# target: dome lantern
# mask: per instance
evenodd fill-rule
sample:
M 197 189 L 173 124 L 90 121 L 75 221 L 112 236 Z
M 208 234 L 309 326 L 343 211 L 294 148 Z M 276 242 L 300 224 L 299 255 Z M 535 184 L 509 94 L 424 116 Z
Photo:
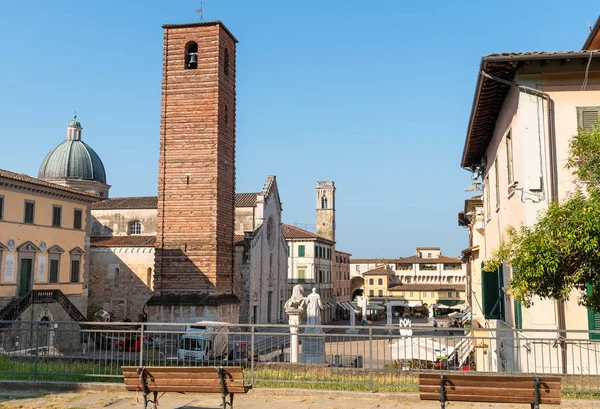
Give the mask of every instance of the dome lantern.
M 82 130 L 81 124 L 78 120 L 77 122 L 77 117 L 76 113 L 75 113 L 72 120 L 67 126 L 67 140 L 74 140 L 79 141 L 81 140 L 81 136 Z

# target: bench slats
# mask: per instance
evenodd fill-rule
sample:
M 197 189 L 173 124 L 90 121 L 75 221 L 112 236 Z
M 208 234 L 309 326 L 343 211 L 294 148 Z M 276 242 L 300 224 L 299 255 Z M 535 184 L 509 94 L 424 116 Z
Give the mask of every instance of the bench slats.
M 501 403 L 533 403 L 532 397 L 502 396 L 493 396 L 471 395 L 456 393 L 447 393 L 447 398 L 449 402 L 456 401 L 478 402 Z M 540 404 L 560 405 L 561 401 L 561 398 L 553 398 L 541 397 Z M 420 395 L 420 400 L 434 400 L 438 401 L 440 397 L 439 393 L 435 394 L 425 393 Z
M 455 388 L 451 387 L 446 384 L 445 390 L 447 396 L 451 396 L 452 394 L 482 396 L 505 396 L 526 397 L 532 401 L 535 396 L 533 386 L 528 389 L 494 388 L 489 388 L 463 387 Z M 556 389 L 550 390 L 544 390 L 540 389 L 540 396 L 543 398 L 560 398 L 560 390 Z M 419 392 L 428 394 L 435 393 L 439 396 L 440 387 L 431 385 L 431 386 L 419 386 Z
M 215 371 L 211 373 L 179 372 L 177 373 L 167 372 L 156 372 L 152 370 L 147 370 L 147 377 L 154 377 L 164 379 L 220 379 L 217 372 Z M 226 371 L 224 374 L 225 379 L 232 380 L 243 379 L 243 374 L 228 374 Z M 135 372 L 123 372 L 124 378 L 138 378 L 139 380 L 139 375 Z
M 146 367 L 146 381 L 150 392 L 184 392 L 207 393 L 222 393 L 220 378 L 216 367 Z M 241 367 L 223 367 L 226 387 L 228 393 L 246 393 L 249 387 L 244 386 L 243 372 Z M 139 391 L 142 389 L 140 375 L 137 373 L 138 367 L 130 366 L 122 366 L 125 386 L 128 391 Z
M 443 375 L 449 380 L 456 379 L 467 381 L 501 382 L 533 382 L 534 377 L 538 377 L 545 382 L 561 382 L 561 377 L 557 376 L 534 375 L 534 374 L 525 376 L 521 375 L 469 375 L 446 373 L 422 373 L 418 375 L 421 383 L 425 380 L 435 379 L 439 383 L 440 376 Z
M 147 379 L 147 384 L 160 386 L 165 385 L 201 386 L 206 385 L 209 386 L 218 386 L 220 387 L 221 383 L 219 379 L 204 380 L 196 379 L 168 379 L 156 378 L 154 380 L 150 379 Z M 226 386 L 229 388 L 235 386 L 243 386 L 243 380 L 242 379 L 238 380 L 230 380 L 226 381 Z M 125 378 L 125 385 L 140 385 L 140 378 Z
M 456 377 L 448 376 L 445 383 L 447 388 L 452 386 L 457 387 L 486 387 L 501 388 L 524 389 L 530 389 L 534 388 L 534 381 L 532 378 L 525 380 L 521 380 L 521 379 L 513 381 L 505 380 L 483 381 L 474 381 L 464 380 Z M 547 389 L 560 389 L 561 385 L 561 382 L 547 382 L 545 378 L 541 378 L 540 390 Z M 426 386 L 440 386 L 440 376 L 436 378 L 421 380 L 419 385 Z
M 170 372 L 182 372 L 205 373 L 216 373 L 216 367 L 187 366 L 183 367 L 177 367 L 175 366 L 171 367 L 168 366 L 164 367 L 147 367 L 146 370 L 151 373 Z M 226 373 L 236 374 L 237 373 L 241 374 L 243 372 L 241 367 L 222 367 Z M 131 372 L 136 373 L 138 367 L 134 366 L 121 366 L 123 372 Z
M 454 401 L 512 403 L 533 403 L 535 396 L 535 375 L 479 375 L 444 373 L 420 373 L 419 378 L 420 400 L 441 400 L 440 387 L 441 376 L 444 375 L 446 398 L 448 402 Z M 561 377 L 537 375 L 540 380 L 540 404 L 561 405 Z
M 150 392 L 184 392 L 207 393 L 221 393 L 220 385 L 218 388 L 197 386 L 160 386 L 148 385 Z M 245 393 L 246 389 L 243 387 L 228 388 L 228 393 Z M 126 390 L 131 391 L 140 391 L 140 387 L 139 389 L 138 386 L 126 385 Z

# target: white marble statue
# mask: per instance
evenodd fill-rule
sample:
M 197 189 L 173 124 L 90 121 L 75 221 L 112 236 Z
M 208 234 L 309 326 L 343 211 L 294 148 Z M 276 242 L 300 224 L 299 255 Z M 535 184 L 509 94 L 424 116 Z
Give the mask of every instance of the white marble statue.
M 284 306 L 284 310 L 287 311 L 299 312 L 297 311 L 303 309 L 306 298 L 303 294 L 304 289 L 302 285 L 298 284 L 293 287 L 292 296 L 287 301 Z
M 321 324 L 321 310 L 324 308 L 319 294 L 316 292 L 316 288 L 312 288 L 312 293 L 305 298 L 304 303 L 307 308 L 307 320 L 306 324 L 314 326 Z

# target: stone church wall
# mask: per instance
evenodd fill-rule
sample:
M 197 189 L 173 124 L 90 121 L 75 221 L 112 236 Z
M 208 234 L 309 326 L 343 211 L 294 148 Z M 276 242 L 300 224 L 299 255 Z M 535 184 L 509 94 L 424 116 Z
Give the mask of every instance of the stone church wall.
M 136 248 L 92 248 L 90 271 L 89 298 L 89 311 L 90 315 L 101 309 L 110 313 L 112 321 L 122 321 L 127 317 L 133 321 L 137 321 L 147 300 L 152 296 L 152 286 L 154 275 L 154 248 L 140 247 Z
M 157 209 L 115 209 L 113 210 L 92 210 L 93 221 L 92 230 L 92 236 L 123 236 L 129 234 L 129 223 L 135 221 L 139 221 L 142 225 L 141 235 L 156 235 L 157 229 Z
M 246 232 L 253 231 L 255 226 L 255 220 L 254 222 L 255 212 L 255 207 L 235 207 L 235 234 L 243 234 Z

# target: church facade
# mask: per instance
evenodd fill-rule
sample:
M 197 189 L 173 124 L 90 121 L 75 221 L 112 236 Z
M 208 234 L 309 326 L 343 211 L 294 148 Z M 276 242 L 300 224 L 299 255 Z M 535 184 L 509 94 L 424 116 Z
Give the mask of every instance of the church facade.
M 91 313 L 101 309 L 111 313 L 111 320 L 122 321 L 126 319 L 136 320 L 148 313 L 144 305 L 153 297 L 154 285 L 155 249 L 157 237 L 157 217 L 158 197 L 144 197 L 114 198 L 95 203 L 92 208 L 92 223 L 89 304 Z M 282 207 L 275 176 L 268 176 L 260 193 L 240 193 L 235 195 L 235 234 L 231 241 L 235 248 L 234 272 L 235 293 L 240 301 L 240 323 L 276 323 L 284 320 L 283 305 L 286 299 L 287 263 L 287 245 L 281 230 Z

